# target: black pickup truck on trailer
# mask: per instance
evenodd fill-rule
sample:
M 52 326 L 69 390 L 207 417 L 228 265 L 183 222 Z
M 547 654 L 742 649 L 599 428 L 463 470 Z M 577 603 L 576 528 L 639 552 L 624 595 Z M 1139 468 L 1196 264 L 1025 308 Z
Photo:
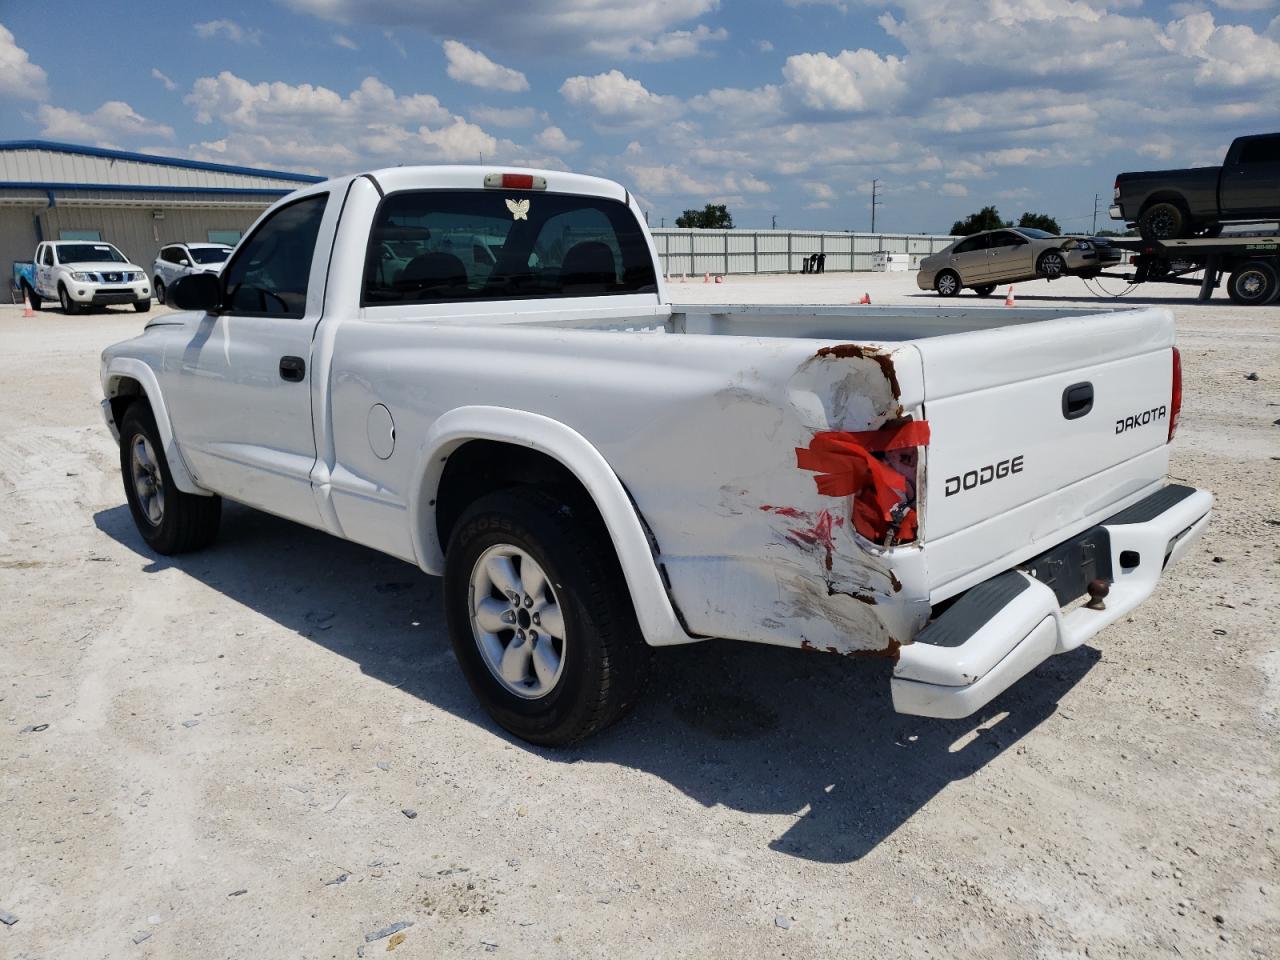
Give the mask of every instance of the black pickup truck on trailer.
M 1263 222 L 1280 218 L 1280 132 L 1240 137 L 1232 142 L 1222 166 L 1159 171 L 1121 173 L 1116 179 L 1110 217 L 1137 227 L 1144 240 L 1169 240 L 1195 236 L 1216 237 L 1224 223 Z

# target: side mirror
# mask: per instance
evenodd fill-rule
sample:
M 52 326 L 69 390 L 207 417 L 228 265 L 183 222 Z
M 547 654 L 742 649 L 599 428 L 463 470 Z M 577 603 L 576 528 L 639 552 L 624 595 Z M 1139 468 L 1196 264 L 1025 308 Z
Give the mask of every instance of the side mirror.
M 185 257 L 183 257 L 178 259 L 178 264 L 182 266 L 191 266 L 190 261 Z
M 219 275 L 207 273 L 197 273 L 180 278 L 169 287 L 166 293 L 166 298 L 173 306 L 183 310 L 199 310 L 212 313 L 221 307 L 222 293 L 222 284 Z

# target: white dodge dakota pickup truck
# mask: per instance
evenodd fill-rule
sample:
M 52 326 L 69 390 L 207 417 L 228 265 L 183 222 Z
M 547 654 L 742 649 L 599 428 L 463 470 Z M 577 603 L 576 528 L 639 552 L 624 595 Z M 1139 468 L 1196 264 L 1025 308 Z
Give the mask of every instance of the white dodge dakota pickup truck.
M 533 743 L 566 744 L 606 726 L 636 699 L 652 647 L 723 637 L 843 654 L 893 657 L 892 702 L 903 713 L 949 718 L 968 716 L 1051 655 L 1074 648 L 1136 607 L 1208 524 L 1212 495 L 1165 480 L 1182 391 L 1172 315 L 1165 311 L 671 305 L 637 202 L 616 182 L 554 171 L 512 172 L 462 167 L 403 167 L 331 180 L 294 193 L 264 213 L 221 272 L 176 281 L 169 299 L 183 311 L 151 320 L 141 335 L 102 354 L 103 412 L 119 443 L 125 493 L 142 538 L 160 554 L 201 548 L 216 536 L 222 496 L 369 546 L 442 576 L 446 618 L 459 663 L 478 698 L 499 724 Z

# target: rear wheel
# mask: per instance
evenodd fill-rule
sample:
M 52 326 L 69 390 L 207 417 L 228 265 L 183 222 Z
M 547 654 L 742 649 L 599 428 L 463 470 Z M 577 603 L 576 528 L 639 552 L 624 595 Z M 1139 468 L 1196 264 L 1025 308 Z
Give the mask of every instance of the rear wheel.
M 951 297 L 958 295 L 961 289 L 960 277 L 956 272 L 948 269 L 940 272 L 935 279 L 935 289 L 940 296 Z
M 487 495 L 472 505 L 457 522 L 448 544 L 444 582 L 445 612 L 451 638 L 462 671 L 481 705 L 501 726 L 522 739 L 551 747 L 570 744 L 608 726 L 628 710 L 641 692 L 650 654 L 641 637 L 628 591 L 606 532 L 589 512 L 573 507 L 569 499 L 531 488 L 518 488 Z
M 64 314 L 70 315 L 74 315 L 81 312 L 81 307 L 70 296 L 64 284 L 59 286 L 59 298 L 61 307 Z
M 973 288 L 976 295 L 980 297 L 986 297 L 993 293 L 996 288 L 996 284 L 984 284 Z
M 1242 305 L 1265 305 L 1275 299 L 1280 291 L 1276 268 L 1266 261 L 1256 260 L 1244 263 L 1233 272 L 1227 282 L 1228 295 L 1234 303 Z
M 1143 212 L 1138 221 L 1139 232 L 1143 239 L 1152 240 L 1176 239 L 1185 236 L 1187 224 L 1186 215 L 1180 207 L 1170 202 L 1161 202 L 1153 205 Z
M 156 303 L 163 305 L 165 301 L 166 290 L 165 285 L 159 277 L 155 277 L 153 287 L 155 294 Z
M 215 539 L 220 521 L 221 501 L 219 497 L 187 494 L 177 488 L 173 481 L 153 414 L 144 402 L 133 402 L 121 419 L 120 462 L 126 497 L 137 528 L 148 545 L 159 554 L 168 555 L 196 550 L 208 545 Z
M 23 291 L 29 304 L 34 311 L 39 311 L 42 306 L 42 299 L 29 284 L 23 282 Z
M 1049 250 L 1042 253 L 1037 263 L 1037 272 L 1046 279 L 1051 280 L 1060 278 L 1065 270 L 1065 261 L 1061 253 L 1056 250 Z

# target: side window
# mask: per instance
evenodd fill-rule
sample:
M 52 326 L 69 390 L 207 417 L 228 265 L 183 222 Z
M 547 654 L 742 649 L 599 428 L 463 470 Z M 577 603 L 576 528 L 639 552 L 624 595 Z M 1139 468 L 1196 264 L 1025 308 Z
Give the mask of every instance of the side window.
M 225 271 L 225 309 L 233 314 L 270 315 L 301 317 L 305 313 L 308 282 L 320 224 L 328 198 L 328 194 L 316 194 L 279 209 L 263 222 L 239 249 Z
M 165 262 L 173 262 L 173 256 L 172 254 L 173 248 L 169 247 L 166 247 L 161 249 L 160 253 L 158 255 L 158 259 Z
M 986 249 L 988 239 L 988 235 L 981 235 L 966 239 L 957 245 L 953 252 L 955 254 L 968 253 Z
M 54 265 L 53 250 L 52 246 L 45 245 L 43 253 L 43 262 L 45 266 L 50 266 Z
M 374 221 L 367 251 L 363 304 L 372 305 L 656 293 L 655 271 L 642 228 L 625 203 L 598 197 L 490 190 L 406 191 L 385 197 Z
M 1018 235 L 1008 231 L 999 231 L 990 235 L 990 245 L 992 248 L 1001 247 L 1011 247 L 1020 245 L 1027 242 Z
M 1239 163 L 1243 164 L 1266 163 L 1280 163 L 1280 136 L 1257 137 L 1245 143 L 1241 151 Z

